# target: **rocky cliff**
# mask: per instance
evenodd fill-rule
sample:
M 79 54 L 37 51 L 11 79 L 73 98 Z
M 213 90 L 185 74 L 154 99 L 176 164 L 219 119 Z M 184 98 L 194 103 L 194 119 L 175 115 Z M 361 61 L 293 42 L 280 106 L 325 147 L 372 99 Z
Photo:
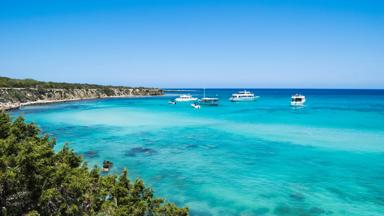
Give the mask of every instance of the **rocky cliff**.
M 91 99 L 114 97 L 122 97 L 145 96 L 151 96 L 162 95 L 163 93 L 162 89 L 152 88 L 140 88 L 118 87 L 100 87 L 98 88 L 0 88 L 0 109 L 4 110 L 17 108 L 23 105 L 29 105 L 31 104 L 59 102 L 76 100 Z

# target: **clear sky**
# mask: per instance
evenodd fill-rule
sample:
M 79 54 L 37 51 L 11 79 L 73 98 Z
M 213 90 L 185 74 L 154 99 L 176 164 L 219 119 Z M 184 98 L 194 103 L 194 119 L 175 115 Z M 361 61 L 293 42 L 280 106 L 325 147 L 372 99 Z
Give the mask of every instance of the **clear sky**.
M 0 76 L 7 76 L 17 78 L 31 78 L 42 80 L 140 86 L 173 87 L 226 87 L 337 88 L 384 88 L 384 0 L 235 0 L 231 1 L 193 0 L 86 0 L 65 0 L 61 1 L 49 0 L 0 0 Z

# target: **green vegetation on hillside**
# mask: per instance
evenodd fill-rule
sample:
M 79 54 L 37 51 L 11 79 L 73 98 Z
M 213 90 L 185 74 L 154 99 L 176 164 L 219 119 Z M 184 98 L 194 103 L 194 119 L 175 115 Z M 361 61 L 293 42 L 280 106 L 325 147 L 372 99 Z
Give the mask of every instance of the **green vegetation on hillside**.
M 59 82 L 47 82 L 39 81 L 32 79 L 14 79 L 6 77 L 0 77 L 0 87 L 5 88 L 47 88 L 68 89 L 94 89 L 112 87 L 124 88 L 126 87 L 118 86 L 109 86 L 90 84 L 69 83 Z
M 66 145 L 56 154 L 53 149 L 56 141 L 50 137 L 41 135 L 39 129 L 33 124 L 25 123 L 21 116 L 12 122 L 7 113 L 0 113 L 0 206 L 1 210 L 0 215 L 48 215 L 110 215 L 149 216 L 153 215 L 170 216 L 174 215 L 181 216 L 188 215 L 188 208 L 178 208 L 174 204 L 166 202 L 162 199 L 155 198 L 151 189 L 145 186 L 142 180 L 138 179 L 132 182 L 127 176 L 127 172 L 125 169 L 120 176 L 112 175 L 101 175 L 98 168 L 89 169 L 83 160 Z

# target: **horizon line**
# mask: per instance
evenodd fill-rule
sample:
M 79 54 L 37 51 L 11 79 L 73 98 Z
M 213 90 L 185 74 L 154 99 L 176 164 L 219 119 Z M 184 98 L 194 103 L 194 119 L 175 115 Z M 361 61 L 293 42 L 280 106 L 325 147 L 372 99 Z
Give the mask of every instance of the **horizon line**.
M 179 90 L 198 89 L 263 89 L 267 90 L 271 89 L 284 90 L 293 90 L 297 89 L 304 90 L 384 90 L 384 88 L 321 88 L 315 87 L 317 88 L 309 88 L 305 87 L 299 88 L 301 87 L 296 88 L 282 87 L 247 87 L 243 88 L 237 87 L 194 87 L 184 87 L 180 88 L 172 87 L 171 88 L 167 87 L 157 87 L 164 90 Z

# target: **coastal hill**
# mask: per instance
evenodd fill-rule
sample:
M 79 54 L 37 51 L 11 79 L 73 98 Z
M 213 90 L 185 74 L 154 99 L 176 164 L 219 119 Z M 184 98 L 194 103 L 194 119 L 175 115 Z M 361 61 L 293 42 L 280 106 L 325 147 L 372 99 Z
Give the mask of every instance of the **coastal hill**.
M 44 82 L 31 79 L 14 79 L 6 77 L 0 77 L 0 110 L 15 109 L 25 105 L 70 101 L 75 100 L 94 99 L 98 98 L 121 97 L 146 96 L 150 96 L 163 95 L 163 90 L 156 88 L 133 87 L 115 86 L 109 86 L 90 84 L 69 83 L 55 82 Z

